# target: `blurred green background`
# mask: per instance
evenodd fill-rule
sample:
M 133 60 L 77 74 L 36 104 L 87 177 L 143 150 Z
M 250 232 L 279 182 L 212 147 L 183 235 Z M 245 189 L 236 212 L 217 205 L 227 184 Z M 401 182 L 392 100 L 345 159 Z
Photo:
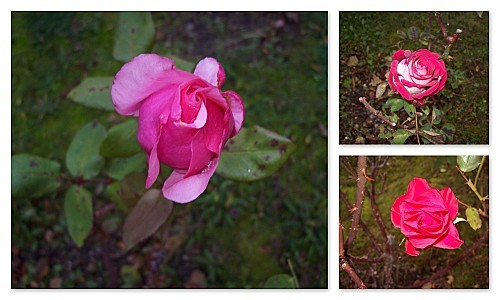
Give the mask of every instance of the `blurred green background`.
M 161 287 L 260 288 L 270 276 L 281 273 L 291 274 L 287 260 L 291 261 L 301 288 L 327 288 L 327 13 L 318 12 L 304 13 L 152 13 L 156 31 L 153 52 L 163 55 L 171 54 L 193 62 L 212 55 L 224 66 L 227 76 L 223 90 L 233 90 L 240 94 L 245 104 L 245 126 L 257 124 L 290 138 L 298 147 L 284 167 L 270 178 L 252 183 L 240 183 L 214 176 L 204 194 L 191 204 L 178 206 L 170 231 L 161 229 L 151 238 L 126 253 L 121 240 L 121 228 L 125 215 L 115 209 L 94 220 L 93 229 L 82 248 L 76 248 L 66 231 L 63 210 L 63 190 L 39 199 L 12 199 L 12 288 L 79 287 Z M 67 98 L 67 93 L 87 76 L 113 76 L 123 65 L 112 58 L 113 41 L 117 13 L 49 13 L 13 12 L 12 20 L 12 154 L 28 153 L 59 161 L 65 172 L 64 156 L 76 130 L 96 118 L 107 128 L 123 118 L 115 113 L 106 113 L 79 105 Z M 101 208 L 110 202 L 103 191 L 107 186 L 97 184 L 93 191 L 94 208 Z
M 418 37 L 423 33 L 430 33 L 438 39 L 431 44 L 431 50 L 440 54 L 444 53 L 442 33 L 433 12 L 340 12 L 340 60 L 339 103 L 340 132 L 339 143 L 344 144 L 353 144 L 362 139 L 365 143 L 388 143 L 383 139 L 379 139 L 377 127 L 379 122 L 372 117 L 357 99 L 364 96 L 375 109 L 380 110 L 386 99 L 375 99 L 375 87 L 370 84 L 374 75 L 383 81 L 387 81 L 385 76 L 389 69 L 392 55 L 397 49 L 409 49 L 414 51 L 428 48 L 419 38 L 412 39 L 407 33 L 414 34 Z M 446 86 L 433 100 L 440 109 L 450 102 L 451 108 L 445 112 L 443 123 L 452 123 L 456 129 L 452 142 L 447 140 L 446 144 L 489 144 L 489 12 L 468 12 L 441 12 L 442 22 L 448 26 L 449 35 L 453 35 L 456 29 L 463 30 L 450 52 L 451 60 L 445 61 L 448 73 Z M 349 58 L 354 56 L 358 59 L 356 66 L 348 66 Z M 408 36 L 404 42 L 398 31 Z M 408 115 L 402 112 L 399 119 L 404 120 Z
M 378 171 L 374 181 L 366 182 L 366 190 L 372 192 L 372 184 L 375 184 L 376 202 L 389 235 L 392 235 L 393 261 L 391 272 L 395 288 L 409 288 L 415 281 L 427 279 L 439 270 L 447 266 L 467 249 L 474 245 L 488 229 L 489 225 L 482 217 L 482 227 L 475 232 L 467 222 L 458 222 L 456 226 L 464 243 L 460 248 L 452 250 L 433 248 L 422 250 L 417 258 L 406 254 L 404 242 L 400 244 L 404 236 L 399 229 L 393 226 L 390 214 L 393 203 L 400 196 L 406 193 L 408 185 L 413 178 L 418 177 L 426 179 L 430 186 L 440 190 L 449 186 L 459 200 L 474 207 L 484 209 L 476 196 L 466 184 L 465 180 L 456 168 L 457 162 L 457 156 L 392 156 L 384 158 L 388 160 Z M 448 272 L 427 284 L 424 288 L 489 288 L 489 245 L 487 240 L 479 248 L 460 262 Z M 352 170 L 356 171 L 357 163 L 357 157 L 351 157 L 341 156 L 340 161 L 340 190 L 351 204 L 355 202 L 357 187 L 357 180 L 351 176 Z M 384 263 L 369 263 L 359 262 L 353 266 L 368 288 L 384 288 Z M 361 228 L 349 251 L 351 255 L 361 257 L 365 255 L 371 258 L 380 258 L 371 241 Z M 370 198 L 366 195 L 363 207 L 361 219 L 367 226 L 377 240 L 383 243 L 382 235 L 373 215 Z M 489 192 L 489 159 L 487 158 L 481 172 L 478 182 L 478 191 L 483 196 L 487 196 Z M 351 222 L 353 216 L 343 202 L 339 200 L 340 218 L 345 229 L 343 234 L 347 237 Z M 353 288 L 353 284 L 346 272 L 340 270 L 340 288 Z M 368 157 L 366 174 L 372 177 L 373 163 L 377 162 L 377 157 Z M 464 205 L 459 204 L 459 210 L 458 217 L 466 218 Z M 466 173 L 467 177 L 474 181 L 478 169 Z

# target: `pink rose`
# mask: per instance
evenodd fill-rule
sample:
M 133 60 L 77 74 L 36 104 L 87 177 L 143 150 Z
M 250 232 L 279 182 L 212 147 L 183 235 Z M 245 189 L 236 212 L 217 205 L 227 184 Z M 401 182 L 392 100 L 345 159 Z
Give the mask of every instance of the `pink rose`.
M 406 236 L 406 251 L 409 255 L 418 256 L 421 249 L 432 247 L 432 246 L 447 249 L 455 249 L 461 246 L 463 243 L 453 222 L 458 213 L 458 202 L 454 194 L 450 188 L 445 188 L 440 191 L 430 187 L 425 179 L 419 178 L 415 178 L 409 183 L 407 193 L 399 197 L 394 203 L 391 209 L 391 219 L 395 227 L 401 228 L 401 232 Z
M 154 54 L 141 54 L 123 66 L 116 75 L 111 90 L 111 95 L 116 110 L 119 114 L 138 116 L 138 141 L 147 154 L 149 167 L 146 188 L 150 187 L 156 180 L 160 169 L 160 162 L 173 168 L 173 172 L 164 183 L 162 191 L 165 198 L 181 203 L 192 201 L 205 191 L 206 187 L 218 164 L 221 150 L 227 140 L 237 134 L 241 128 L 244 118 L 244 109 L 242 100 L 238 94 L 232 91 L 220 92 L 220 88 L 225 80 L 225 73 L 221 65 L 213 58 L 205 58 L 198 63 L 193 74 L 176 68 L 172 59 L 164 58 Z
M 413 53 L 409 50 L 398 50 L 393 55 L 388 81 L 392 89 L 400 94 L 408 101 L 415 101 L 422 105 L 425 103 L 425 97 L 431 96 L 436 94 L 443 89 L 447 78 L 447 73 L 445 65 L 443 61 L 438 59 L 440 55 L 425 49 L 421 49 Z

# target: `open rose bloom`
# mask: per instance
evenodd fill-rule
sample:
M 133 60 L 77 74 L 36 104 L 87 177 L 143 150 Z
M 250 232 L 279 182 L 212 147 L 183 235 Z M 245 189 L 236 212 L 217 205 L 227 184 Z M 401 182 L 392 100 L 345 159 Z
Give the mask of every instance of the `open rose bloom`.
M 407 193 L 397 198 L 392 207 L 391 212 L 391 219 L 395 227 L 400 228 L 402 233 L 406 236 L 406 252 L 410 255 L 415 256 L 419 255 L 420 250 L 431 247 L 437 247 L 447 249 L 455 249 L 461 246 L 464 242 L 459 238 L 459 233 L 453 222 L 458 213 L 458 202 L 454 194 L 450 188 L 445 188 L 441 190 L 430 187 L 425 179 L 419 178 L 415 178 L 409 183 Z
M 149 167 L 146 182 L 147 189 L 157 180 L 160 169 L 160 162 L 175 169 L 164 183 L 162 191 L 165 198 L 181 203 L 192 201 L 204 192 L 218 164 L 221 150 L 227 140 L 237 134 L 242 127 L 244 112 L 242 100 L 238 94 L 232 91 L 221 92 L 220 88 L 225 80 L 225 73 L 221 65 L 214 58 L 205 58 L 198 63 L 193 74 L 176 68 L 172 59 L 166 58 L 153 54 L 141 54 L 123 66 L 116 75 L 111 90 L 111 95 L 116 111 L 123 115 L 138 116 L 138 141 L 147 154 Z
M 425 104 L 425 98 L 436 94 L 443 89 L 447 79 L 447 73 L 445 65 L 443 61 L 439 59 L 439 54 L 430 51 L 425 49 L 423 49 L 413 52 L 409 50 L 398 50 L 393 55 L 393 60 L 391 64 L 388 80 L 392 89 L 398 93 L 408 101 L 415 101 L 421 105 Z

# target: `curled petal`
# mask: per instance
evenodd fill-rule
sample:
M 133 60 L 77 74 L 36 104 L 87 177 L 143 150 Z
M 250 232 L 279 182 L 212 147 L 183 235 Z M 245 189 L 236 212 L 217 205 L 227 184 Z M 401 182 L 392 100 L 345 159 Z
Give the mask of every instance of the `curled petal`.
M 213 175 L 218 164 L 218 159 L 216 156 L 200 173 L 185 178 L 185 173 L 179 170 L 174 170 L 167 180 L 165 182 L 162 190 L 164 197 L 178 203 L 186 203 L 195 200 L 200 194 L 204 192 L 212 175 Z
M 244 109 L 243 102 L 240 96 L 236 93 L 232 91 L 227 91 L 222 93 L 222 95 L 226 98 L 229 103 L 230 108 L 232 113 L 235 124 L 234 129 L 231 134 L 230 137 L 232 137 L 236 135 L 240 130 L 242 126 L 244 119 Z
M 409 183 L 406 195 L 408 199 L 412 199 L 430 189 L 432 189 L 431 188 L 425 179 L 416 177 Z
M 210 57 L 206 57 L 198 63 L 194 71 L 194 74 L 200 77 L 211 84 L 217 87 L 221 87 L 223 85 L 225 78 L 225 72 L 223 68 L 219 62 L 215 59 Z
M 420 249 L 415 248 L 413 244 L 407 239 L 405 244 L 405 248 L 407 253 L 408 254 L 412 256 L 418 256 L 420 251 L 418 250 Z
M 447 207 L 451 220 L 455 219 L 458 213 L 458 202 L 452 190 L 448 187 L 444 188 L 440 192 L 443 198 L 445 206 Z
M 150 95 L 159 90 L 162 87 L 156 82 L 166 75 L 165 73 L 175 67 L 173 60 L 161 57 L 155 54 L 143 54 L 136 57 L 131 61 L 123 66 L 119 72 L 115 76 L 111 91 L 112 100 L 117 112 L 123 115 L 132 115 L 137 116 L 142 102 Z
M 395 227 L 400 228 L 401 224 L 401 215 L 400 206 L 402 202 L 406 200 L 406 195 L 403 195 L 396 199 L 391 209 L 391 220 Z

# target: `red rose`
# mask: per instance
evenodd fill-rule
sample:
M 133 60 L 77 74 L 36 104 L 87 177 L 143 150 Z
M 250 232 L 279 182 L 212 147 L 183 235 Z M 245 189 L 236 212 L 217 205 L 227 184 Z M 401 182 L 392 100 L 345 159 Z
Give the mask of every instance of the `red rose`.
M 422 49 L 412 53 L 410 50 L 398 50 L 393 55 L 388 81 L 392 89 L 398 93 L 408 101 L 417 101 L 421 106 L 425 102 L 424 98 L 436 94 L 443 89 L 447 78 L 447 73 L 445 65 L 443 61 L 439 59 L 439 54 L 430 51 L 425 49 Z
M 432 246 L 447 249 L 455 249 L 461 246 L 463 243 L 453 222 L 458 213 L 458 202 L 454 194 L 450 188 L 445 188 L 440 191 L 430 187 L 425 179 L 419 178 L 415 178 L 409 183 L 407 193 L 399 197 L 394 203 L 391 209 L 391 219 L 395 227 L 401 228 L 401 232 L 406 236 L 406 251 L 409 255 L 418 256 L 421 249 L 432 247 Z

